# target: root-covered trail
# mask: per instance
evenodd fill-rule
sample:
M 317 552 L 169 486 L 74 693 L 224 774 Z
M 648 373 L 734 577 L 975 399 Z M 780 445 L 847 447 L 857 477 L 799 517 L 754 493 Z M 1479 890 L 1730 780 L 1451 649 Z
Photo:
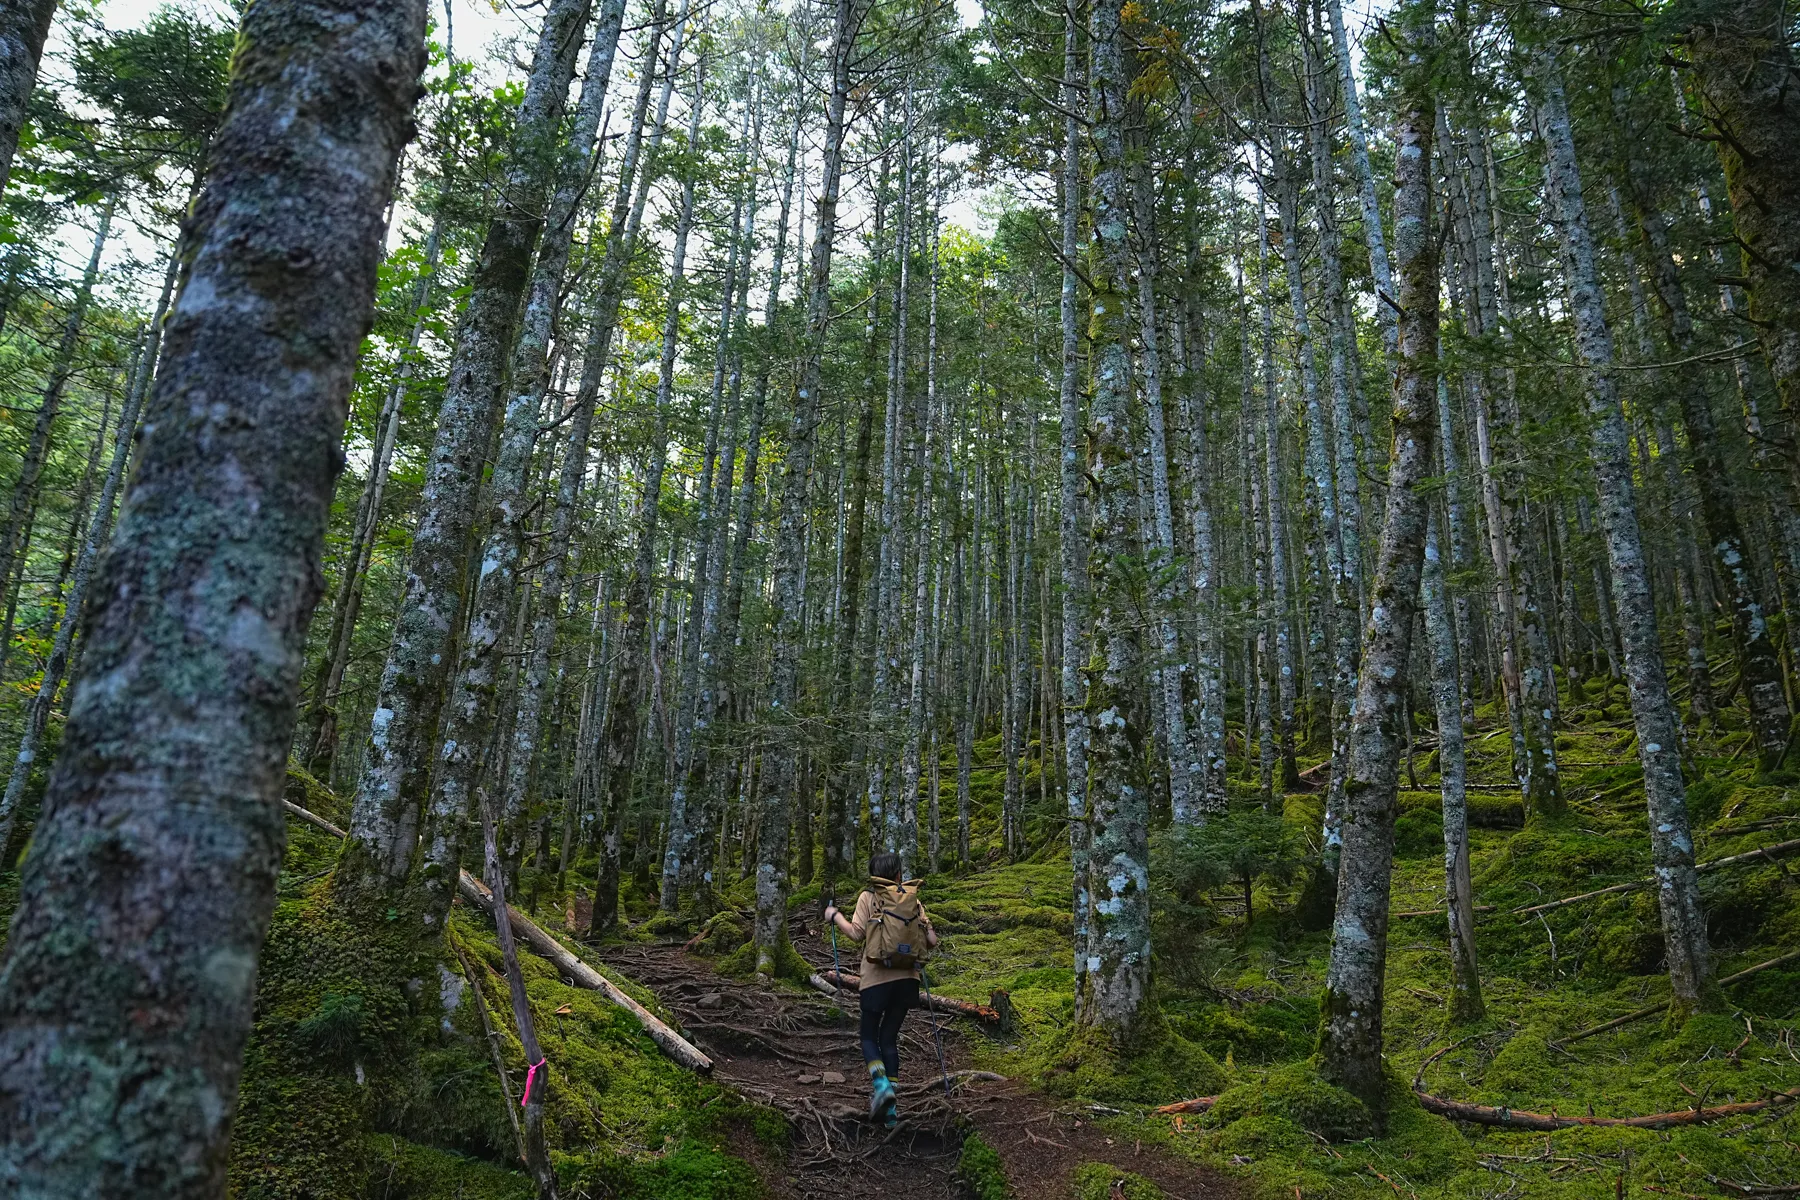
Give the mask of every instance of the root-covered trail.
M 758 1161 L 771 1194 L 793 1200 L 876 1200 L 903 1191 L 909 1200 L 965 1200 L 970 1191 L 956 1174 L 964 1136 L 971 1127 L 999 1155 L 1013 1194 L 1038 1200 L 1075 1196 L 1074 1172 L 1084 1163 L 1105 1163 L 1153 1180 L 1171 1200 L 1222 1200 L 1242 1194 L 1239 1185 L 1200 1165 L 1100 1129 L 1087 1105 L 1048 1098 L 1019 1083 L 968 1069 L 962 1043 L 967 1022 L 920 1011 L 909 1016 L 902 1038 L 901 1123 L 892 1133 L 867 1118 L 867 1078 L 857 1038 L 855 992 L 846 992 L 841 1010 L 825 995 L 798 993 L 719 975 L 708 961 L 673 944 L 609 946 L 603 958 L 651 990 L 678 1019 L 688 1037 L 714 1058 L 714 1078 L 787 1116 L 793 1131 L 786 1161 Z M 796 948 L 816 967 L 831 965 L 830 950 L 797 922 L 792 927 Z M 946 1097 L 930 1022 L 940 1022 L 952 1090 Z

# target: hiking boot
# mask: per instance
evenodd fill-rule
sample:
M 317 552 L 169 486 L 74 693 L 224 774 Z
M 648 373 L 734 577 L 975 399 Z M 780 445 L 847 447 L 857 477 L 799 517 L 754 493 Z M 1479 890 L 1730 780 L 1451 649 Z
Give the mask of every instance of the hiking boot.
M 900 1122 L 896 1093 L 887 1109 L 883 1122 L 884 1127 L 889 1130 L 895 1129 Z
M 896 1119 L 893 1115 L 897 1109 L 897 1094 L 892 1083 L 885 1074 L 877 1073 L 872 1076 L 872 1092 L 869 1109 L 871 1118 L 891 1122 Z

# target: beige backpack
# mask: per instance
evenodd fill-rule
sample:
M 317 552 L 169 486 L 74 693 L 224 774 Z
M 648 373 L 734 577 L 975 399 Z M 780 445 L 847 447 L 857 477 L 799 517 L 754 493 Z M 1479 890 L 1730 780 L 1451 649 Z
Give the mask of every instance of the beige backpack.
M 863 957 L 889 969 L 910 970 L 925 962 L 927 951 L 919 892 L 920 879 L 898 883 L 878 878 L 870 878 L 868 887 L 873 903 L 873 914 L 866 932 Z

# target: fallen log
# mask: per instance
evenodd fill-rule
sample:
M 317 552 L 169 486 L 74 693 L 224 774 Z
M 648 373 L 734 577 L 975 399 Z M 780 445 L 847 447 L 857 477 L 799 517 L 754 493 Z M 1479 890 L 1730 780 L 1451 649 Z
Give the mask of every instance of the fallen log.
M 969 1017 L 998 1026 L 1002 1021 L 1002 1014 L 993 1007 L 943 996 L 934 991 L 921 997 L 922 1005 L 933 1010 Z M 809 983 L 823 993 L 836 997 L 845 992 L 858 993 L 861 981 L 857 975 L 826 969 L 810 976 Z
M 1560 1048 L 1571 1042 L 1582 1040 L 1663 1011 L 1670 1006 L 1666 1000 L 1573 1034 L 1550 1044 Z M 1721 987 L 1738 982 L 1766 970 L 1800 959 L 1800 951 L 1795 951 L 1750 967 L 1717 981 Z
M 1220 1096 L 1214 1095 L 1180 1101 L 1158 1107 L 1153 1112 L 1158 1115 L 1170 1115 L 1194 1113 L 1204 1113 L 1216 1104 Z
M 1800 839 L 1793 839 L 1757 849 L 1701 863 L 1695 866 L 1696 873 L 1704 873 L 1761 860 L 1772 863 L 1777 859 L 1800 851 Z M 1653 884 L 1654 878 L 1644 878 L 1540 904 L 1511 910 L 1514 915 L 1528 916 L 1550 911 L 1598 897 L 1646 888 Z
M 1657 1130 L 1686 1125 L 1696 1125 L 1757 1112 L 1780 1104 L 1800 1101 L 1800 1087 L 1756 1101 L 1736 1103 L 1708 1108 L 1701 1107 L 1634 1117 L 1563 1116 L 1553 1113 L 1543 1114 L 1457 1101 L 1421 1091 L 1414 1093 L 1427 1111 L 1458 1121 L 1537 1132 L 1545 1132 L 1586 1126 L 1623 1127 Z
M 704 1074 L 712 1072 L 712 1061 L 668 1025 L 565 947 L 554 937 L 509 905 L 507 910 L 514 932 L 579 986 L 600 992 L 616 1005 L 630 1012 L 664 1053 L 685 1067 Z M 467 871 L 462 871 L 458 887 L 465 897 L 491 913 L 493 905 L 488 889 Z
M 710 1059 L 665 1023 L 571 952 L 552 936 L 509 905 L 508 912 L 514 932 L 579 986 L 601 992 L 613 1003 L 632 1013 L 657 1045 L 676 1062 L 700 1073 L 710 1073 L 713 1067 Z M 461 893 L 492 915 L 492 897 L 486 887 L 464 870 L 458 883 Z M 339 838 L 347 837 L 347 832 L 326 819 L 285 799 L 281 802 L 289 813 Z

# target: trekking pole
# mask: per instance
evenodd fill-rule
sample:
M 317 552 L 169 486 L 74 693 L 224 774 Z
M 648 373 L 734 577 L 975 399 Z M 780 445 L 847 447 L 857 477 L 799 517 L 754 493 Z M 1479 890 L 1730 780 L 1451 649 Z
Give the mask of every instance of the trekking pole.
M 932 1026 L 946 1097 L 950 1098 L 952 1094 L 942 1042 L 940 1024 L 929 1015 L 931 1011 L 929 1003 L 930 995 L 924 967 L 922 962 L 920 966 L 921 988 L 925 995 L 926 1003 L 927 1020 Z
M 834 994 L 840 1017 L 848 1016 L 842 1003 L 843 978 L 835 934 L 836 923 L 834 919 L 828 922 L 828 928 L 833 957 L 834 975 Z M 835 909 L 835 895 L 829 903 Z

